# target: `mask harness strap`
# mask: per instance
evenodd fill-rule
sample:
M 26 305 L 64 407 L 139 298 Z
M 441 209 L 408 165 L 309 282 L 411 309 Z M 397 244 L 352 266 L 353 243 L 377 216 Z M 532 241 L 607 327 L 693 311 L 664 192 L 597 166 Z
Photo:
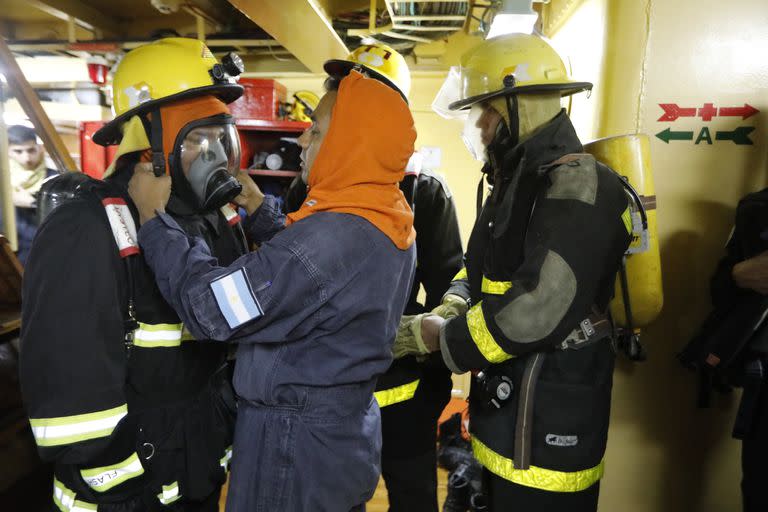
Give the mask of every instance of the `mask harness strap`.
M 152 161 L 153 171 L 156 176 L 160 177 L 166 174 L 165 156 L 163 150 L 163 135 L 161 115 L 159 108 L 151 112 L 151 123 L 150 138 L 152 153 Z

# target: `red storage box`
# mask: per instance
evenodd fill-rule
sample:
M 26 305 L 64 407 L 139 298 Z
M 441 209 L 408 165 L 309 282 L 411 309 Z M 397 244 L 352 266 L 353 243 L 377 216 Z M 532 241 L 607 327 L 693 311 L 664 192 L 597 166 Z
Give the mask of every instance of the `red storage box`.
M 281 104 L 286 103 L 287 91 L 285 86 L 274 80 L 264 79 L 242 78 L 237 82 L 245 88 L 244 93 L 242 97 L 228 106 L 234 117 L 242 119 L 280 120 L 284 118 L 283 110 Z

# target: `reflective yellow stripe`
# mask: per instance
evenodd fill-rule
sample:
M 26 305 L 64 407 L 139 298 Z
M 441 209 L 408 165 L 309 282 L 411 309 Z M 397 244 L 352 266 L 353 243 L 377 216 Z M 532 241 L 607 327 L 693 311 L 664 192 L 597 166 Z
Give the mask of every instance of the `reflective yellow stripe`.
M 467 314 L 467 323 L 470 334 L 475 344 L 485 359 L 492 363 L 500 363 L 512 358 L 513 356 L 505 352 L 496 342 L 487 327 L 483 314 L 482 301 L 470 308 Z
M 164 505 L 168 505 L 178 500 L 181 496 L 179 492 L 178 482 L 174 482 L 171 484 L 162 486 L 162 493 L 157 495 L 160 502 Z
M 453 278 L 452 281 L 455 281 L 464 279 L 468 279 L 468 274 L 466 268 L 462 268 Z
M 54 476 L 53 497 L 54 502 L 61 512 L 91 512 L 97 510 L 97 505 L 76 499 L 76 494 L 59 481 Z
M 98 492 L 104 492 L 127 480 L 140 476 L 144 473 L 144 469 L 136 453 L 134 453 L 125 460 L 115 465 L 81 470 L 80 473 L 84 481 L 93 489 Z
M 120 421 L 127 413 L 127 404 L 107 410 L 71 416 L 48 418 L 30 418 L 30 423 L 38 446 L 56 446 L 109 436 Z
M 139 323 L 139 327 L 134 334 L 134 345 L 140 347 L 148 348 L 169 347 L 176 347 L 180 346 L 182 341 L 186 341 L 192 337 L 185 339 L 183 335 L 183 324 L 155 324 Z
M 403 385 L 388 389 L 375 392 L 374 395 L 380 408 L 411 399 L 414 396 L 420 381 L 418 379 L 414 381 Z
M 484 276 L 483 276 L 482 280 L 481 289 L 482 293 L 489 294 L 498 295 L 502 295 L 512 288 L 512 282 L 508 281 L 493 281 Z
M 230 459 L 231 461 L 232 455 L 232 446 L 229 446 L 225 451 L 225 455 L 220 460 L 220 464 L 226 473 L 227 469 L 228 470 Z
M 584 490 L 590 487 L 602 478 L 604 471 L 604 460 L 595 467 L 575 472 L 564 472 L 532 466 L 526 470 L 516 469 L 512 459 L 505 458 L 484 445 L 480 440 L 473 436 L 472 441 L 473 452 L 478 461 L 491 472 L 507 480 L 520 485 L 553 492 L 576 492 Z
M 630 235 L 633 231 L 632 219 L 631 214 L 630 207 L 626 207 L 628 208 L 622 213 L 621 218 L 624 224 L 627 231 Z

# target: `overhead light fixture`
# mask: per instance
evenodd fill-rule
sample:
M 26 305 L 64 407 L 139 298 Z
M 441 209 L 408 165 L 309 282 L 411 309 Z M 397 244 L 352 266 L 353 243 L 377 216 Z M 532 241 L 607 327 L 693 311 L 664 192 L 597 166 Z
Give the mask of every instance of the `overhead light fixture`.
M 494 17 L 489 31 L 486 37 L 488 39 L 498 36 L 513 33 L 518 33 L 531 34 L 539 15 L 532 8 L 532 0 L 503 0 L 500 8 Z

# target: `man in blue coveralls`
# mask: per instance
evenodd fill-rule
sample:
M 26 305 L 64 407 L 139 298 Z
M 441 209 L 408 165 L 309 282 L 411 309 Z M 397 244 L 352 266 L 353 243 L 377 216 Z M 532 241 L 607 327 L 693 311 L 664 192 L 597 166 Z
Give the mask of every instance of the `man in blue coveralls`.
M 380 471 L 380 415 L 373 395 L 376 379 L 391 364 L 393 342 L 413 277 L 415 253 L 412 211 L 398 188 L 416 136 L 409 108 L 399 93 L 378 81 L 354 72 L 342 80 L 338 90 L 326 93 L 314 114 L 312 126 L 299 139 L 304 164 L 309 170 L 309 194 L 302 208 L 285 219 L 272 196 L 263 196 L 247 175 L 238 175 L 245 189 L 236 200 L 249 214 L 244 224 L 251 238 L 261 243 L 260 249 L 241 258 L 228 267 L 220 267 L 201 239 L 188 237 L 164 211 L 171 181 L 139 166 L 129 187 L 140 214 L 139 243 L 164 295 L 196 339 L 227 340 L 239 344 L 234 384 L 240 397 L 227 511 L 319 511 L 340 512 L 362 510 L 376 488 Z

